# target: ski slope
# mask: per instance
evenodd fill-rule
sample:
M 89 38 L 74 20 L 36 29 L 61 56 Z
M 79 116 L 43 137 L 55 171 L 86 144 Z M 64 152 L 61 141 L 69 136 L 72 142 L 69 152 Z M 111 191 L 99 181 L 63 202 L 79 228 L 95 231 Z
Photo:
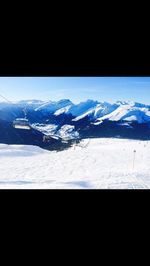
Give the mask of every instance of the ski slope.
M 0 144 L 0 188 L 3 189 L 48 189 L 128 189 L 145 189 L 150 188 L 150 141 L 144 141 L 116 139 L 90 139 L 82 140 L 79 144 L 61 152 L 51 151 L 47 151 L 35 146 L 11 145 Z

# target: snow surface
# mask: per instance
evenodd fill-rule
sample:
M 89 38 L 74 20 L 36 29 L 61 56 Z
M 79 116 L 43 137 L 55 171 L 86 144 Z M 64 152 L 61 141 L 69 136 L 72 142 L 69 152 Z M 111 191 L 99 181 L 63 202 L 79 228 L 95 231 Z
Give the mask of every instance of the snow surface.
M 83 114 L 92 108 L 94 108 L 98 103 L 98 101 L 90 100 L 88 100 L 84 102 L 80 102 L 80 103 L 75 105 L 74 103 L 69 109 L 68 113 L 69 113 L 76 117 L 81 115 Z
M 94 112 L 93 108 L 89 110 L 81 115 L 76 117 L 77 118 L 72 119 L 72 121 L 78 121 L 91 114 Z
M 57 111 L 53 114 L 57 116 L 64 113 L 67 113 L 71 107 L 71 105 L 69 105 L 67 106 L 57 110 Z
M 86 116 L 90 116 L 90 115 L 94 117 L 95 118 L 101 117 L 107 114 L 108 114 L 116 109 L 116 105 L 114 105 L 116 104 L 112 105 L 106 102 L 102 103 L 96 104 L 97 105 L 93 107 L 89 109 L 89 110 L 73 119 L 71 120 L 74 121 L 78 121 L 86 117 Z
M 24 189 L 29 188 L 38 189 L 42 188 L 57 189 L 126 189 L 145 189 L 150 188 L 150 141 L 125 140 L 121 139 L 104 139 L 89 139 L 81 141 L 81 143 L 66 150 L 58 152 L 54 151 L 47 151 L 35 146 L 13 145 L 0 144 L 0 188 L 9 188 Z M 135 157 L 135 162 L 133 166 L 134 155 Z
M 75 126 L 66 124 L 62 126 L 59 130 L 57 130 L 58 126 L 54 124 L 50 124 L 46 125 L 42 124 L 32 124 L 32 127 L 37 130 L 43 133 L 44 135 L 56 137 L 56 138 L 59 137 L 65 140 L 74 139 L 78 138 L 79 137 L 79 133 L 76 131 L 75 130 Z
M 98 125 L 100 120 L 100 122 L 106 119 L 108 119 L 112 121 L 117 121 L 121 120 L 130 121 L 138 121 L 136 122 L 141 123 L 145 122 L 150 121 L 150 113 L 149 108 L 143 107 L 132 106 L 131 104 L 123 104 L 125 105 L 121 105 L 116 109 L 112 112 L 103 116 L 103 117 L 98 118 L 96 123 L 94 124 L 97 125 Z
M 139 123 L 145 123 L 150 122 L 150 105 L 147 105 L 131 101 L 118 101 L 114 103 L 102 102 L 97 101 L 93 100 L 86 100 L 85 102 L 81 102 L 77 104 L 75 104 L 68 99 L 64 99 L 57 101 L 44 101 L 38 100 L 32 99 L 34 100 L 24 100 L 17 102 L 12 103 L 6 101 L 0 102 L 0 108 L 3 112 L 8 111 L 13 113 L 14 107 L 18 108 L 24 107 L 28 110 L 36 111 L 40 112 L 45 115 L 52 115 L 58 116 L 64 114 L 73 116 L 73 121 L 78 121 L 88 116 L 93 122 L 95 119 L 95 125 L 97 125 L 106 119 L 113 121 L 117 121 L 121 120 L 128 121 L 135 121 Z
M 40 100 L 32 99 L 28 100 L 23 100 L 14 102 L 17 104 L 21 104 L 32 105 L 38 105 L 36 104 L 40 105 L 44 104 L 44 102 Z
M 48 125 L 42 124 L 32 124 L 32 127 L 37 130 L 43 133 L 43 134 L 49 136 L 47 135 L 51 135 L 55 134 L 56 130 L 58 126 L 54 124 L 46 124 Z
M 46 102 L 39 107 L 34 110 L 36 111 L 40 111 L 38 110 L 42 111 L 51 112 L 49 113 L 54 112 L 55 112 L 59 109 L 63 108 L 69 105 L 73 105 L 73 103 L 68 99 L 63 99 L 57 102 L 53 101 L 50 101 Z
M 59 131 L 58 130 L 57 135 L 59 135 L 62 139 L 67 140 L 71 139 L 75 139 L 79 137 L 79 133 L 76 131 L 75 130 L 75 126 L 71 125 L 66 125 L 68 124 L 64 125 L 63 125 Z

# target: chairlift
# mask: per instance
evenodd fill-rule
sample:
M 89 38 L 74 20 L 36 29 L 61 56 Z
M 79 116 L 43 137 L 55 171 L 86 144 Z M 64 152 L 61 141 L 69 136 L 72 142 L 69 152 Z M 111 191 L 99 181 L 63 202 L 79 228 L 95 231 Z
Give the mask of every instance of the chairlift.
M 27 116 L 26 109 L 25 107 L 23 111 L 25 116 L 24 118 L 18 118 L 13 121 L 13 127 L 17 129 L 19 129 L 30 130 L 31 128 L 29 121 L 26 117 Z
M 23 110 L 25 117 L 23 118 L 16 118 L 13 122 L 12 124 L 14 128 L 19 129 L 21 129 L 30 130 L 31 128 L 29 121 L 26 117 L 27 115 L 26 108 L 23 109 Z M 12 102 L 2 95 L 0 93 L 0 97 L 9 103 L 13 104 Z M 16 117 L 16 114 L 13 110 L 12 112 Z
M 31 128 L 30 123 L 29 125 L 29 120 L 25 118 L 18 118 L 14 120 L 13 123 L 13 127 L 17 129 L 21 129 L 30 130 Z

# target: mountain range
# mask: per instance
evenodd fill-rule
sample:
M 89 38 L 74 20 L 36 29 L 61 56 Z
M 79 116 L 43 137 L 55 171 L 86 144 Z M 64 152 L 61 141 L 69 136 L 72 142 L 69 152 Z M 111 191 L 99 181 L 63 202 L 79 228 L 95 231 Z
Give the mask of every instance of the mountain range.
M 137 139 L 143 139 L 145 140 L 150 139 L 150 105 L 129 101 L 118 101 L 114 103 L 102 102 L 91 100 L 75 104 L 68 99 L 63 99 L 59 101 L 48 101 L 46 102 L 38 100 L 25 100 L 13 103 L 1 102 L 0 105 L 0 143 L 18 144 L 29 144 L 43 146 L 42 142 L 43 136 L 49 137 L 49 144 L 54 143 L 76 139 L 98 137 L 115 137 Z M 29 121 L 31 128 L 27 133 L 26 130 L 18 130 L 13 128 L 12 125 L 13 121 L 17 118 L 24 118 L 26 112 L 26 117 Z

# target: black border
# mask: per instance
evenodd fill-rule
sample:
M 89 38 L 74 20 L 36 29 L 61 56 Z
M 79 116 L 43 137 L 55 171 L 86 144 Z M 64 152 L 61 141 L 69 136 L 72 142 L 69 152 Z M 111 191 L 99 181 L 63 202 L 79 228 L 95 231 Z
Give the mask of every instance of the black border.
M 49 47 L 42 45 L 40 49 L 35 43 L 34 45 L 34 49 L 28 49 L 25 47 L 20 51 L 13 47 L 6 51 L 1 50 L 0 59 L 0 76 L 150 76 L 150 53 L 144 45 L 140 47 L 136 45 L 128 50 L 126 47 L 122 47 L 119 51 L 118 46 L 111 47 L 111 43 L 107 45 L 98 46 L 93 43 L 91 46 L 86 43 L 77 49 L 75 45 L 69 50 L 67 46 L 65 47 L 61 47 L 61 42 L 60 45 L 55 47 L 49 46 Z
M 5 54 L 7 53 L 1 54 L 0 69 L 0 77 L 19 76 L 36 76 L 34 77 L 43 76 L 53 76 L 57 77 L 62 76 L 103 76 L 107 77 L 111 76 L 150 76 L 150 59 L 148 53 L 147 56 L 138 54 L 133 52 L 129 54 L 124 53 L 124 51 L 116 53 L 116 50 L 111 50 L 111 54 L 108 49 L 101 51 L 95 51 L 90 53 L 86 51 L 78 53 L 79 52 L 74 53 L 75 50 L 70 53 L 66 53 L 66 50 L 60 52 L 55 50 L 50 52 L 40 53 L 32 51 L 32 52 L 28 54 L 23 51 L 19 54 L 16 54 L 16 50 L 10 54 L 11 53 Z M 130 196 L 130 190 L 109 190 L 109 194 L 114 195 L 115 193 L 120 195 L 124 191 Z M 76 191 L 78 195 L 82 195 L 79 190 L 72 190 L 71 189 L 69 193 L 67 189 L 63 191 L 70 197 L 70 192 L 74 195 L 74 191 Z M 98 190 L 103 194 L 108 195 L 108 190 Z M 62 195 L 64 194 L 58 190 L 54 190 L 55 192 L 48 190 L 52 194 L 56 192 Z M 39 194 L 40 190 L 36 191 L 34 188 L 34 194 Z M 146 190 L 139 190 L 141 195 Z M 87 193 L 90 195 L 90 193 L 94 194 L 92 190 Z M 85 196 L 86 193 L 83 189 L 82 192 Z M 137 194 L 132 189 L 133 195 Z M 14 190 L 15 193 L 18 194 L 18 190 Z M 22 192 L 29 190 L 25 190 L 21 189 Z M 44 190 L 46 194 L 47 194 L 47 190 Z M 97 191 L 95 195 L 98 195 Z

